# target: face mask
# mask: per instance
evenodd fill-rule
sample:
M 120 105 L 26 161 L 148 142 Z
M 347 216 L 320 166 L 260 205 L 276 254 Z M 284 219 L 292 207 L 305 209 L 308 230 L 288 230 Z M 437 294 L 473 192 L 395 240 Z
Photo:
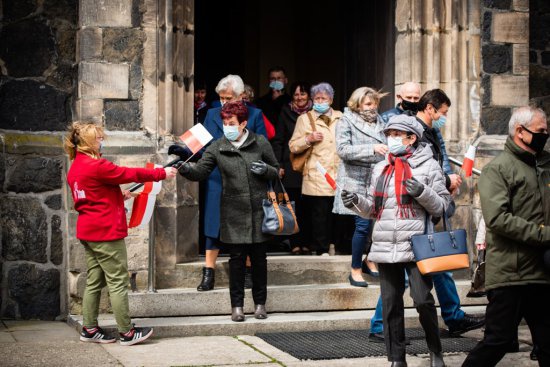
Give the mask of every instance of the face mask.
M 233 141 L 237 140 L 237 139 L 239 135 L 239 131 L 238 126 L 234 125 L 235 126 L 225 126 L 224 124 L 223 129 L 224 135 L 228 140 Z
M 328 111 L 330 107 L 330 105 L 326 102 L 322 102 L 324 103 L 314 103 L 313 106 L 313 110 L 319 113 L 324 113 Z
M 284 88 L 284 84 L 280 81 L 277 80 L 275 81 L 270 82 L 269 86 L 271 89 L 278 90 L 282 90 Z
M 416 114 L 418 110 L 418 102 L 412 102 L 404 100 L 402 100 L 401 105 L 402 109 L 405 110 L 410 111 Z
M 532 137 L 531 142 L 528 144 L 524 142 L 528 147 L 534 150 L 537 154 L 542 152 L 546 143 L 549 138 L 549 134 L 545 133 L 536 133 L 532 132 L 528 129 L 523 126 L 522 127 L 522 128 L 530 133 L 531 133 Z
M 363 110 L 358 112 L 358 113 L 362 118 L 365 121 L 369 123 L 375 123 L 377 120 L 377 115 L 378 117 L 377 110 L 375 109 L 369 109 L 367 110 Z
M 403 138 L 399 137 L 393 137 L 391 136 L 387 138 L 387 143 L 390 153 L 394 155 L 398 155 L 406 151 L 407 145 L 403 145 L 402 142 Z
M 440 129 L 445 125 L 446 121 L 446 116 L 442 115 L 438 120 L 433 120 L 432 123 L 432 127 L 435 128 Z

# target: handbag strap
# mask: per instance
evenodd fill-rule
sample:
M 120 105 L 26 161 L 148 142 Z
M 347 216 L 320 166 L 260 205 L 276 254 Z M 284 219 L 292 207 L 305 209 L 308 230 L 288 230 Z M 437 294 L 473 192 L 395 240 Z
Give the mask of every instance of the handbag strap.
M 308 119 L 309 117 L 310 124 L 312 128 L 312 132 L 313 130 L 315 133 L 316 129 L 315 124 L 315 120 L 312 115 L 311 111 L 308 111 L 307 113 Z
M 430 234 L 434 233 L 434 226 L 432 222 L 431 223 L 432 215 L 426 215 L 425 220 L 425 229 L 424 234 Z M 446 213 L 446 211 L 445 210 L 442 217 L 443 221 L 443 227 L 444 231 L 447 231 L 452 232 L 452 226 L 450 221 Z

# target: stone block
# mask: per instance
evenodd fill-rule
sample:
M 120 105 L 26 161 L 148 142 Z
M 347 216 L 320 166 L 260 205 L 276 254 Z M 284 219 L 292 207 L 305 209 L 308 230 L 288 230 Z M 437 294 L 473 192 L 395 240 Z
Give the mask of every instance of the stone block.
M 103 30 L 103 57 L 105 61 L 116 63 L 119 62 L 133 62 L 140 58 L 143 50 L 143 44 L 145 40 L 145 35 L 143 31 L 139 29 L 127 28 L 110 28 Z
M 491 79 L 489 74 L 482 74 L 482 76 L 480 86 L 480 90 L 482 106 L 485 107 L 490 105 L 491 103 Z
M 11 156 L 7 158 L 6 173 L 6 190 L 20 193 L 49 191 L 61 188 L 62 184 L 62 178 L 61 174 L 62 168 L 62 164 L 60 160 L 55 158 L 37 157 L 31 158 L 16 156 Z
M 491 77 L 491 104 L 497 106 L 522 106 L 528 104 L 529 94 L 529 78 L 526 76 L 496 75 Z
M 135 236 L 132 238 L 127 238 L 126 241 L 128 261 L 128 270 L 131 272 L 142 270 L 146 270 L 148 268 L 149 250 L 148 252 L 149 243 L 148 230 L 148 226 L 139 232 L 145 235 L 139 237 Z
M 512 9 L 518 11 L 529 11 L 529 0 L 512 0 Z
M 104 99 L 80 99 L 75 102 L 75 114 L 78 120 L 83 121 L 88 121 L 100 124 L 103 124 Z
M 45 204 L 51 209 L 56 210 L 60 210 L 62 206 L 62 201 L 60 193 L 55 195 L 52 195 L 47 197 L 45 201 Z
M 492 12 L 490 11 L 486 11 L 483 13 L 482 26 L 481 24 L 482 40 L 485 42 L 489 42 L 491 38 L 491 32 L 492 16 Z
M 80 5 L 79 18 L 80 26 L 116 27 L 132 27 L 132 0 L 81 0 Z
M 121 130 L 126 131 L 139 130 L 141 126 L 141 117 L 139 101 L 105 101 L 104 109 L 105 121 L 105 125 L 108 130 Z
M 511 108 L 487 107 L 483 107 L 481 114 L 481 126 L 483 130 L 486 134 L 495 135 L 503 135 L 507 134 L 508 130 L 508 123 L 511 116 Z
M 77 79 L 77 75 L 78 69 L 74 62 L 68 62 L 62 61 L 55 65 L 54 67 L 50 68 L 47 74 L 46 83 L 58 89 L 66 92 L 72 95 L 73 91 L 74 85 L 76 85 Z
M 58 61 L 62 61 L 70 63 L 74 63 L 76 59 L 76 46 L 77 42 L 76 40 L 77 36 L 76 21 L 72 24 L 59 19 L 54 19 L 49 23 L 53 31 L 54 31 L 56 48 L 56 54 Z
M 144 11 L 142 15 L 142 27 L 157 27 L 158 0 L 144 0 L 143 7 Z
M 529 93 L 531 98 L 543 97 L 550 95 L 550 69 L 545 68 L 538 65 L 530 65 L 529 76 Z
M 131 63 L 130 70 L 130 75 L 129 88 L 130 98 L 135 100 L 139 100 L 142 94 L 143 84 L 143 75 L 141 66 L 139 62 Z
M 37 198 L 8 196 L 4 195 L 0 201 L 0 211 L 2 215 L 0 219 L 1 227 L 2 249 L 2 256 L 4 260 L 11 261 L 17 261 L 21 260 L 32 261 L 39 263 L 47 263 L 47 255 L 46 251 L 48 243 L 47 225 L 47 218 L 39 200 Z
M 81 272 L 86 270 L 87 267 L 85 259 L 85 247 L 75 237 L 71 237 L 68 239 L 69 243 L 68 249 L 69 247 L 68 262 L 69 260 L 68 269 L 71 271 Z
M 87 27 L 79 30 L 77 39 L 78 61 L 87 61 L 99 59 L 102 57 L 103 39 L 102 28 L 91 27 Z
M 43 11 L 45 16 L 51 19 L 56 18 L 64 19 L 72 24 L 76 25 L 78 21 L 78 0 L 43 0 Z
M 411 10 L 412 8 L 409 0 L 396 0 L 395 17 L 395 26 L 398 32 L 403 32 L 410 28 L 411 14 Z
M 514 43 L 529 43 L 529 16 L 527 13 L 511 12 L 509 13 L 494 13 L 491 29 L 491 39 L 493 42 Z
M 37 81 L 28 80 L 12 80 L 0 85 L 0 128 L 4 129 L 28 131 L 65 131 L 70 114 L 69 102 L 70 100 L 70 94 Z
M 512 49 L 513 59 L 513 74 L 524 75 L 529 75 L 529 49 L 527 44 L 514 44 Z
M 14 132 L 4 134 L 5 148 L 5 152 L 19 155 L 32 154 L 37 154 L 45 156 L 63 155 L 63 139 L 64 133 L 36 133 Z
M 40 21 L 35 18 L 4 25 L 0 34 L 0 57 L 4 62 L 9 76 L 16 77 L 40 77 L 50 65 L 55 54 L 55 42 L 51 28 L 44 21 Z
M 8 273 L 8 291 L 9 297 L 17 303 L 20 315 L 22 319 L 31 319 L 54 320 L 60 313 L 60 272 L 56 269 L 42 270 L 31 264 L 20 264 L 11 268 Z
M 61 229 L 61 217 L 57 215 L 53 215 L 51 221 L 51 229 L 50 252 L 50 260 L 53 264 L 58 265 L 62 264 L 64 256 L 63 249 L 63 233 Z
M 411 80 L 412 74 L 410 61 L 411 59 L 411 49 L 410 45 L 412 36 L 408 34 L 398 34 L 397 37 L 395 47 L 395 59 L 401 61 L 395 63 L 395 84 L 401 84 Z
M 122 64 L 110 64 L 82 62 L 79 67 L 79 97 L 89 99 L 99 98 L 124 99 L 128 99 L 129 75 L 129 66 Z
M 508 72 L 512 70 L 512 49 L 511 45 L 487 44 L 482 47 L 482 51 L 483 71 L 487 73 L 495 74 Z

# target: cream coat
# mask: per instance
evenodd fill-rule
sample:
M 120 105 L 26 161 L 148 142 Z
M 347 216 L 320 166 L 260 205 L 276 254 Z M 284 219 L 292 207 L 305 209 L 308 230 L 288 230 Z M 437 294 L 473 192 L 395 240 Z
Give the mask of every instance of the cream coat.
M 302 194 L 313 196 L 334 196 L 335 192 L 327 182 L 325 178 L 316 168 L 316 162 L 320 162 L 332 178 L 336 179 L 337 169 L 340 161 L 336 149 L 335 128 L 342 115 L 341 111 L 332 110 L 331 120 L 328 126 L 319 118 L 320 114 L 313 111 L 311 111 L 315 119 L 316 131 L 322 132 L 324 137 L 322 141 L 314 143 L 312 152 L 305 166 L 303 174 L 302 190 Z M 307 114 L 303 114 L 297 120 L 294 132 L 289 142 L 290 151 L 294 153 L 301 153 L 309 147 L 305 141 L 305 137 L 313 132 Z

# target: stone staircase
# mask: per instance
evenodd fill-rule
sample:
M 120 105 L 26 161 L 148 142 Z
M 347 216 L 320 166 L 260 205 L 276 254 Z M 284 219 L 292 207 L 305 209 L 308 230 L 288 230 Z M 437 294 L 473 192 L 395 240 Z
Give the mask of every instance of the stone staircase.
M 216 288 L 207 292 L 196 292 L 196 286 L 200 280 L 203 262 L 195 262 L 177 265 L 175 269 L 167 273 L 157 273 L 157 292 L 130 292 L 130 312 L 137 325 L 156 326 L 156 336 L 209 335 L 234 335 L 253 334 L 259 331 L 304 331 L 334 329 L 368 328 L 380 291 L 377 279 L 367 276 L 368 288 L 351 287 L 347 279 L 349 274 L 350 256 L 269 256 L 268 261 L 268 295 L 267 308 L 270 314 L 266 321 L 258 321 L 249 316 L 244 324 L 231 322 L 229 316 L 231 310 L 228 286 L 228 258 L 221 258 L 216 267 Z M 467 279 L 461 279 L 457 273 L 456 285 L 463 305 L 473 313 L 484 312 L 485 298 L 466 298 L 471 282 Z M 417 315 L 407 291 L 405 298 L 409 326 L 418 326 Z M 250 289 L 245 291 L 245 313 L 252 313 L 253 303 Z M 113 330 L 115 325 L 113 315 L 102 315 L 101 324 Z M 81 316 L 70 316 L 70 322 L 77 327 L 81 324 Z

